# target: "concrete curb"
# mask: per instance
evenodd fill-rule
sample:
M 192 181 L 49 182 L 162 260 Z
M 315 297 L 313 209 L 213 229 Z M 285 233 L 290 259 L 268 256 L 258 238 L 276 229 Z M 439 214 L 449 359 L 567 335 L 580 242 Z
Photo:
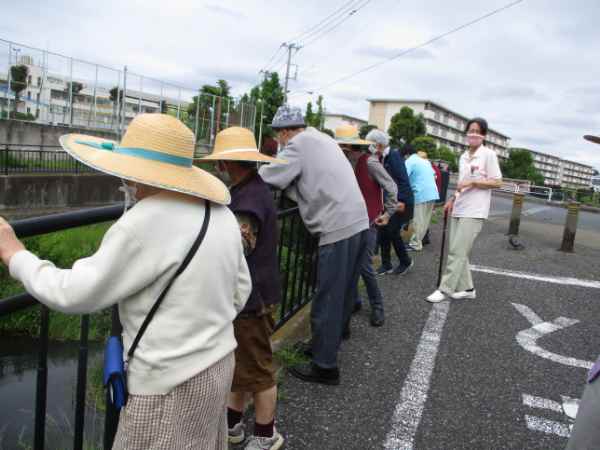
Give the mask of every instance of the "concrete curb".
M 284 325 L 274 333 L 271 339 L 273 352 L 307 338 L 310 334 L 310 317 L 311 303 L 309 303 L 303 307 Z

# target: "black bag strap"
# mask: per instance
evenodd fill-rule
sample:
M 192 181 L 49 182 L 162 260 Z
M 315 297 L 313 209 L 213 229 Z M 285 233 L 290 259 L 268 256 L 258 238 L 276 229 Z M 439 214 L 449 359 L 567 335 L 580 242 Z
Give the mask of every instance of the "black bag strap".
M 200 232 L 187 255 L 182 263 L 160 295 L 146 317 L 135 338 L 128 352 L 126 363 L 133 357 L 134 352 L 138 345 L 140 340 L 143 335 L 161 303 L 175 281 L 182 272 L 184 272 L 200 246 L 206 234 L 208 228 L 210 217 L 210 202 L 205 200 L 205 213 L 203 223 Z

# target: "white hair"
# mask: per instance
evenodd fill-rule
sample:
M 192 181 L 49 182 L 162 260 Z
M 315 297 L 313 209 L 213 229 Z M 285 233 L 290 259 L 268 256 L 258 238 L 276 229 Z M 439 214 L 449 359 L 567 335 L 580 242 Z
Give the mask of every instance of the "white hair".
M 365 139 L 384 146 L 386 148 L 389 144 L 390 139 L 388 134 L 378 129 L 372 129 L 367 135 Z

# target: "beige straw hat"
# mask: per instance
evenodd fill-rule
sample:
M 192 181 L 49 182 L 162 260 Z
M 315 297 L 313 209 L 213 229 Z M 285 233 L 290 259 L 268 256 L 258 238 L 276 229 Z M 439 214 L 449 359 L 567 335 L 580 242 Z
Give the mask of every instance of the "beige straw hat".
M 193 160 L 195 141 L 193 132 L 177 119 L 166 114 L 140 114 L 133 119 L 120 143 L 102 138 L 79 134 L 69 134 L 61 136 L 60 143 L 69 154 L 79 161 L 99 171 L 121 178 L 140 183 L 210 200 L 220 204 L 230 204 L 231 198 L 228 189 L 219 179 L 205 171 L 193 166 Z
M 357 145 L 362 145 L 367 146 L 373 144 L 373 142 L 362 139 L 359 136 L 359 131 L 357 127 L 350 125 L 343 125 L 336 128 L 335 131 L 335 139 L 338 144 Z
M 269 156 L 259 152 L 253 133 L 248 129 L 240 127 L 231 127 L 219 132 L 216 137 L 213 152 L 207 156 L 200 159 L 203 161 L 243 161 L 273 163 L 287 163 L 287 161 Z

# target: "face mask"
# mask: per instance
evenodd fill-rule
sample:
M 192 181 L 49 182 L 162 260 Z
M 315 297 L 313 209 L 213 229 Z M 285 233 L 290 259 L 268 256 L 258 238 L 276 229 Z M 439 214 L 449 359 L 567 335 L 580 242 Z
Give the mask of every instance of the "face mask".
M 138 201 L 136 195 L 138 190 L 136 186 L 127 184 L 125 180 L 121 179 L 122 186 L 119 189 L 119 191 L 123 192 L 125 197 L 124 202 L 125 203 L 124 207 L 124 211 L 134 206 L 137 201 Z
M 478 134 L 472 133 L 471 134 L 467 134 L 467 142 L 470 147 L 478 147 L 482 145 L 484 140 L 484 136 Z
M 376 145 L 372 144 L 368 146 L 368 148 L 371 154 L 376 154 L 378 150 Z

